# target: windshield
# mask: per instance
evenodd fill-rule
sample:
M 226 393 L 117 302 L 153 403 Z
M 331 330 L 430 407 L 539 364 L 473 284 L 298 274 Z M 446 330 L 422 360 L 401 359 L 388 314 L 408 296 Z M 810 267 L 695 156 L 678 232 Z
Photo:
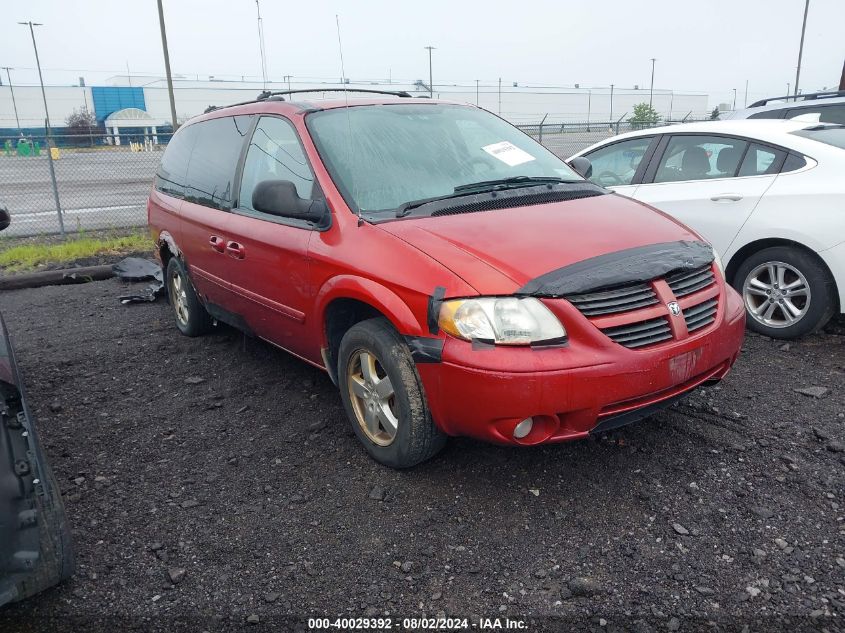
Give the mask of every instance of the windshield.
M 340 108 L 312 113 L 307 118 L 308 127 L 326 167 L 352 210 L 360 213 L 391 212 L 410 202 L 446 196 L 468 189 L 467 185 L 511 179 L 544 179 L 582 181 L 563 161 L 514 127 L 490 113 L 473 107 L 433 104 L 397 104 Z M 480 188 L 496 186 L 489 183 Z
M 840 148 L 845 149 L 845 126 L 828 126 L 824 127 L 819 127 L 809 128 L 793 132 L 793 134 Z

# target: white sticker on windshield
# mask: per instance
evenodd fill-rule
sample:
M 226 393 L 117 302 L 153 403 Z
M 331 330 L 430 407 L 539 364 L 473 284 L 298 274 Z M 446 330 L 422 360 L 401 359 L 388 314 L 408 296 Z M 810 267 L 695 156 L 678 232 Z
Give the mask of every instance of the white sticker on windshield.
M 507 141 L 503 141 L 498 143 L 493 144 L 482 147 L 483 150 L 506 164 L 510 166 L 515 166 L 535 160 L 536 158 Z

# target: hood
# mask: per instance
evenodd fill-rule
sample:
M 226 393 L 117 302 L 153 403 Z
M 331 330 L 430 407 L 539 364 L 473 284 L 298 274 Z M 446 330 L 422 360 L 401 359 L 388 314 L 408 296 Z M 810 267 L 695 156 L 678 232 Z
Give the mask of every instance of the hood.
M 512 294 L 532 280 L 554 270 L 591 258 L 623 250 L 660 243 L 701 239 L 696 234 L 661 212 L 616 193 L 588 198 L 507 209 L 437 217 L 425 217 L 378 224 L 379 228 L 423 251 L 462 278 L 481 294 L 501 295 Z

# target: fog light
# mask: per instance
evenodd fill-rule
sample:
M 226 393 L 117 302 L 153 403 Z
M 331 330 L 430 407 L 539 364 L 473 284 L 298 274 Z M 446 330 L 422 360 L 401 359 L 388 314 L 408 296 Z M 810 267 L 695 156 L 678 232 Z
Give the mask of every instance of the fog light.
M 514 438 L 519 439 L 525 438 L 531 431 L 533 427 L 533 418 L 529 417 L 517 424 L 514 429 L 513 434 Z

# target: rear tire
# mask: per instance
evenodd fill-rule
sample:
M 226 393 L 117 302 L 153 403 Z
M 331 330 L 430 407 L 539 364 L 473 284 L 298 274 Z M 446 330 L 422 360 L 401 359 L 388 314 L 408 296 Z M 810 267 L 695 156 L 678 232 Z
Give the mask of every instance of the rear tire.
M 213 327 L 213 322 L 210 316 L 200 301 L 189 279 L 185 268 L 180 259 L 174 256 L 168 262 L 166 274 L 168 298 L 172 307 L 177 328 L 186 336 L 193 337 L 207 333 Z
M 778 246 L 764 249 L 750 256 L 739 266 L 733 279 L 733 286 L 743 296 L 747 317 L 747 326 L 750 330 L 776 339 L 793 339 L 818 331 L 828 322 L 835 312 L 836 302 L 835 282 L 822 262 L 813 254 L 797 247 Z
M 375 318 L 358 323 L 348 330 L 341 341 L 338 356 L 338 381 L 344 406 L 355 434 L 373 459 L 392 468 L 408 468 L 427 460 L 440 451 L 446 442 L 446 436 L 437 427 L 431 418 L 422 384 L 406 343 L 385 318 Z

